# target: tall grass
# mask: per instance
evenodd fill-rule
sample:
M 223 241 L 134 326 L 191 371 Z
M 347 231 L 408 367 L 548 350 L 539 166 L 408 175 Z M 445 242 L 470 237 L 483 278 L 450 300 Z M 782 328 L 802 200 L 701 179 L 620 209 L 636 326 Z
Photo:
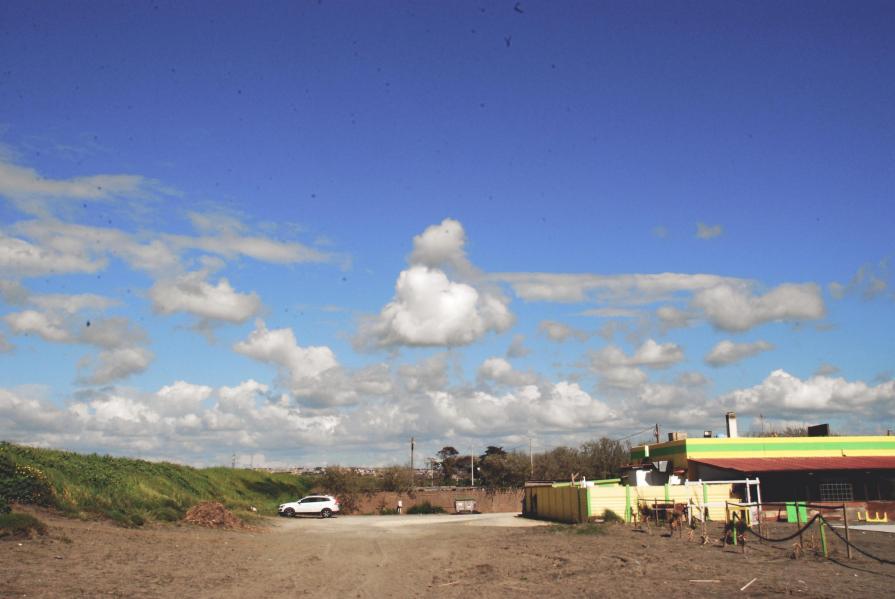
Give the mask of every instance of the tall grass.
M 312 483 L 309 479 L 285 473 L 268 473 L 241 469 L 219 468 L 198 469 L 176 464 L 62 451 L 28 447 L 2 442 L 0 446 L 0 458 L 10 458 L 18 467 L 29 466 L 40 471 L 53 490 L 53 505 L 69 515 L 87 517 L 94 515 L 107 516 L 125 525 L 138 525 L 147 520 L 178 520 L 193 504 L 209 500 L 219 501 L 232 509 L 248 513 L 249 506 L 255 506 L 261 514 L 275 515 L 278 503 L 293 500 L 307 493 Z

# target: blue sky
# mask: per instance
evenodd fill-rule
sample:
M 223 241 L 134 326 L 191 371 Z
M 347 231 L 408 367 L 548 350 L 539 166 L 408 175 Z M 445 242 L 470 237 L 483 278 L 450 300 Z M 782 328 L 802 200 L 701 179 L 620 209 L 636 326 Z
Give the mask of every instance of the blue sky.
M 599 434 L 620 438 L 658 421 L 664 430 L 721 430 L 723 411 L 735 408 L 747 423 L 759 413 L 776 426 L 831 421 L 840 432 L 877 433 L 895 427 L 891 267 L 895 144 L 893 7 L 886 3 L 568 3 L 280 3 L 219 5 L 80 3 L 58 5 L 12 2 L 0 7 L 0 306 L 0 437 L 21 442 L 200 463 L 226 463 L 233 452 L 267 464 L 400 462 L 412 434 L 430 454 L 445 444 L 467 447 L 575 444 Z

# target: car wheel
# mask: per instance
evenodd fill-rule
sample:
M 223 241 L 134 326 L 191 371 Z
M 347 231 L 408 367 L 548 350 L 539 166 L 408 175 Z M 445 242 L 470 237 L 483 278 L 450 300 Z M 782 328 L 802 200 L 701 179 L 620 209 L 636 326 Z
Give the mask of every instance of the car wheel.
M 324 518 L 330 518 L 332 515 L 332 511 L 328 508 L 324 508 L 321 512 L 321 517 Z
M 283 515 L 287 517 L 293 517 L 295 516 L 295 512 L 293 508 L 287 508 L 283 511 Z

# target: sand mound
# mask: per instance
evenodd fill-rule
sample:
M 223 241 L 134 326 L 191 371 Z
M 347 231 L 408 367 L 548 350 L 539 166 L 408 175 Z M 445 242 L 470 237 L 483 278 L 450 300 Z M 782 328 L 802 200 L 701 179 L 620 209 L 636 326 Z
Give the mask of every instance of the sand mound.
M 210 528 L 231 529 L 238 528 L 245 528 L 244 523 L 235 516 L 222 504 L 218 502 L 204 502 L 190 508 L 183 519 L 186 522 Z

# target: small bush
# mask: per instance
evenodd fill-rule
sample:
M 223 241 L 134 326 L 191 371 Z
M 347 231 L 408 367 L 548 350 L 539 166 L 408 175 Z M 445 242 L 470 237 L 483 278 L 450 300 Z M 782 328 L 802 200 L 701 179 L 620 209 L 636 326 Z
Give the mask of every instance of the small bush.
M 28 514 L 16 513 L 8 513 L 0 515 L 0 539 L 5 538 L 31 538 L 36 535 L 45 535 L 47 531 L 46 525 L 38 519 Z
M 612 510 L 606 509 L 603 513 L 602 518 L 605 523 L 624 523 L 624 519 Z
M 174 508 L 165 506 L 154 509 L 151 513 L 154 520 L 165 522 L 174 522 L 178 521 L 183 517 L 183 513 Z
M 14 501 L 25 504 L 32 504 L 44 506 L 50 506 L 54 504 L 54 492 L 47 479 L 46 475 L 39 469 L 29 465 L 19 465 L 8 455 L 0 452 L 0 496 L 8 502 Z
M 439 506 L 434 506 L 427 500 L 409 508 L 407 511 L 408 514 L 433 514 L 444 513 L 445 510 Z
M 11 509 L 5 497 L 0 496 L 0 515 L 10 513 Z
M 380 507 L 378 511 L 379 515 L 398 515 L 399 513 L 397 509 L 393 508 Z

